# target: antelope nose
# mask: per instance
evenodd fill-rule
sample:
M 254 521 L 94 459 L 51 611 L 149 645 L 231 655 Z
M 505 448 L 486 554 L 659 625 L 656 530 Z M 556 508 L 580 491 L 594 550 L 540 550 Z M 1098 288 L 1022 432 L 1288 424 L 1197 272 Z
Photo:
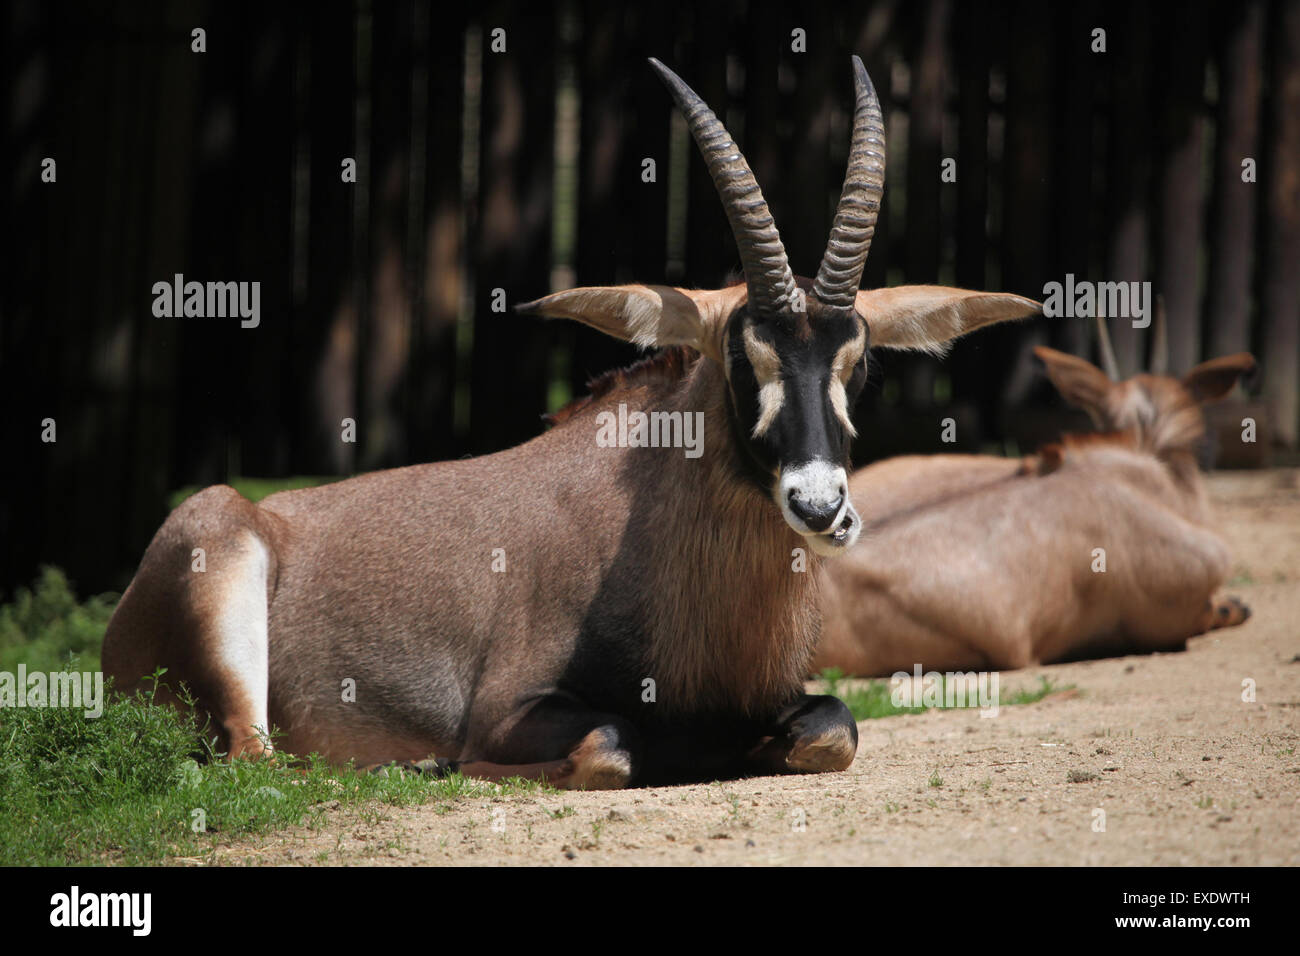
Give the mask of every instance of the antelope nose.
M 827 531 L 837 518 L 844 503 L 844 495 L 842 491 L 834 500 L 826 503 L 812 503 L 798 496 L 795 490 L 791 490 L 788 495 L 788 500 L 791 511 L 813 532 L 820 533 Z

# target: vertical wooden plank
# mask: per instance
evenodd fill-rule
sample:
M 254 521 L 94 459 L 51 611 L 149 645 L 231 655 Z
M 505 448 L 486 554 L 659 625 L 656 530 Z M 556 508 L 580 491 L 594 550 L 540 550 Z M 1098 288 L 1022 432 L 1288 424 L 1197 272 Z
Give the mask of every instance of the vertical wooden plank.
M 125 251 L 124 244 L 106 244 L 111 199 L 95 188 L 97 178 L 122 165 L 121 139 L 112 135 L 112 124 L 128 124 L 129 111 L 112 97 L 114 78 L 122 73 L 121 28 L 112 11 L 105 11 L 97 21 L 99 40 L 92 43 L 88 32 L 60 30 L 50 8 L 29 12 L 39 47 L 47 52 L 48 100 L 33 112 L 33 151 L 23 159 L 36 178 L 43 156 L 56 159 L 58 182 L 45 185 L 35 178 L 32 214 L 38 218 L 34 270 L 40 284 L 31 316 L 29 364 L 37 399 L 23 419 L 15 449 L 29 449 L 41 485 L 28 487 L 23 512 L 16 515 L 20 541 L 30 542 L 32 563 L 58 559 L 78 541 L 77 518 L 88 518 L 80 537 L 95 544 L 112 541 L 121 514 L 85 513 L 85 502 L 78 501 L 77 472 L 93 461 L 103 470 L 106 493 L 120 496 L 129 436 L 125 409 L 129 384 L 129 350 L 118 348 L 103 370 L 102 387 L 92 388 L 89 359 L 110 341 L 111 327 L 121 319 L 112 294 Z M 93 573 L 91 565 L 74 551 L 65 568 L 75 581 Z M 56 421 L 58 443 L 38 443 L 42 421 L 48 416 Z M 81 283 L 66 281 L 74 263 L 84 263 Z M 93 314 L 86 315 L 76 299 L 97 303 Z M 22 583 L 28 583 L 35 567 L 26 567 Z M 94 85 L 84 83 L 83 76 L 94 76 Z
M 175 397 L 186 386 L 175 376 L 174 361 L 182 323 L 196 320 L 156 318 L 152 313 L 152 284 L 170 279 L 175 255 L 186 256 L 196 225 L 189 205 L 193 187 L 196 108 L 205 64 L 190 48 L 190 30 L 198 15 L 197 4 L 183 3 L 160 11 L 159 19 L 149 19 L 149 26 L 164 26 L 133 103 L 155 101 L 148 113 L 158 118 L 136 142 L 150 157 L 145 173 L 149 186 L 137 212 L 126 212 L 126 219 L 141 218 L 139 257 L 125 273 L 128 282 L 123 299 L 123 314 L 131 317 L 130 391 L 124 422 L 130 461 L 124 479 L 122 531 L 106 554 L 109 574 L 132 568 L 168 509 L 168 494 L 182 482 L 171 470 L 175 437 L 185 418 L 185 405 Z M 101 508 L 100 502 L 90 502 L 87 507 Z
M 1201 278 L 1199 265 L 1205 189 L 1203 183 L 1205 136 L 1204 84 L 1208 41 L 1208 6 L 1201 0 L 1193 0 L 1165 26 L 1159 53 L 1162 104 L 1161 117 L 1161 142 L 1159 251 L 1155 290 L 1163 294 L 1167 312 L 1168 370 L 1181 374 L 1201 358 L 1200 327 Z
M 954 36 L 960 39 L 954 45 L 958 78 L 958 142 L 956 283 L 963 288 L 980 289 L 985 288 L 985 266 L 988 239 L 986 229 L 988 193 L 988 117 L 990 106 L 988 96 L 990 60 L 988 2 L 959 3 L 954 11 L 955 22 Z
M 1277 4 L 1271 29 L 1272 42 L 1270 76 L 1271 100 L 1268 125 L 1267 190 L 1263 216 L 1263 281 L 1260 299 L 1263 322 L 1263 359 L 1264 391 L 1276 415 L 1274 434 L 1279 444 L 1295 449 L 1300 432 L 1300 267 L 1300 163 L 1296 162 L 1300 154 L 1300 2 Z
M 581 94 L 580 48 L 582 30 L 577 0 L 561 0 L 556 7 L 552 68 L 555 86 L 552 158 L 549 290 L 575 287 L 580 204 Z M 547 360 L 547 390 L 545 411 L 556 411 L 573 399 L 575 391 L 571 382 L 574 338 L 578 330 L 578 323 L 569 322 L 551 327 Z
M 303 18 L 309 49 L 306 111 L 309 133 L 308 153 L 310 173 L 308 201 L 307 283 L 305 305 L 296 313 L 295 352 L 288 365 L 302 397 L 296 417 L 303 432 L 298 469 L 311 474 L 347 474 L 353 470 L 355 445 L 340 441 L 340 421 L 346 417 L 356 418 L 356 354 L 352 204 L 359 184 L 342 182 L 342 161 L 354 157 L 355 17 L 352 5 L 331 10 L 329 14 Z M 365 173 L 358 169 L 358 181 Z
M 409 460 L 409 444 L 404 414 L 412 319 L 412 290 L 407 273 L 410 205 L 412 29 L 409 2 L 377 4 L 373 10 L 370 72 L 369 178 L 368 251 L 357 267 L 368 276 L 369 302 L 365 353 L 361 357 L 364 369 L 364 422 L 358 436 L 362 471 L 404 464 Z
M 539 412 L 545 407 L 548 370 L 548 330 L 534 319 L 491 310 L 497 289 L 504 290 L 507 306 L 549 292 L 554 83 L 550 51 L 556 31 L 552 10 L 492 3 L 483 18 L 485 52 L 483 62 L 483 142 L 471 361 L 470 446 L 478 454 L 520 443 L 540 430 Z M 505 29 L 506 52 L 492 52 L 492 30 Z
M 1039 40 L 1051 34 L 1052 20 L 1047 6 L 1028 2 L 1015 5 L 1008 58 L 1005 164 L 1007 188 L 1004 203 L 1004 291 L 1040 296 L 1049 258 L 1051 194 L 1056 183 L 1048 134 L 1052 127 L 1052 97 L 1054 81 L 1048 47 Z
M 465 212 L 461 199 L 461 146 L 464 92 L 466 10 L 441 9 L 434 18 L 421 3 L 411 7 L 415 57 L 411 110 L 413 157 L 421 155 L 414 144 L 423 139 L 423 164 L 411 163 L 412 218 L 408 248 L 408 269 L 413 289 L 413 321 L 408 374 L 410 381 L 407 426 L 411 461 L 426 461 L 458 455 L 454 433 L 454 396 L 456 377 L 456 324 L 467 281 L 464 235 Z M 417 199 L 417 183 L 423 181 L 423 200 Z
M 348 444 L 351 471 L 366 470 L 370 450 L 367 437 L 374 427 L 375 417 L 370 383 L 371 375 L 370 358 L 374 333 L 371 271 L 372 237 L 372 209 L 376 196 L 376 170 L 373 154 L 373 64 L 376 51 L 374 39 L 374 5 L 372 0 L 355 0 L 354 25 L 352 39 L 355 85 L 352 106 L 352 155 L 355 159 L 357 175 L 350 191 L 351 248 L 350 269 L 353 279 L 351 294 L 351 332 L 354 348 L 350 359 L 355 383 L 352 414 L 359 433 L 357 442 Z
M 60 441 L 74 456 L 52 475 L 51 516 L 45 542 L 53 555 L 70 555 L 66 568 L 75 579 L 101 572 L 94 557 L 78 553 L 81 540 L 106 541 L 130 536 L 130 515 L 136 500 L 130 481 L 135 428 L 139 427 L 138 376 L 141 323 L 129 304 L 129 285 L 143 282 L 140 265 L 150 168 L 153 124 L 143 120 L 135 96 L 152 101 L 141 75 L 157 65 L 158 45 L 147 44 L 145 57 L 127 57 L 126 46 L 138 20 L 158 11 L 114 6 L 104 11 L 108 54 L 93 88 L 72 77 L 68 94 L 104 114 L 99 136 L 74 146 L 73 130 L 60 129 L 60 149 L 73 163 L 61 162 L 59 192 L 71 200 L 63 211 L 75 233 L 85 227 L 85 241 L 79 237 L 55 259 L 61 299 L 51 322 L 67 329 L 56 354 L 60 400 Z M 84 262 L 93 309 L 85 315 L 76 300 L 86 293 L 65 279 Z M 93 462 L 101 475 L 93 492 L 79 476 Z M 102 507 L 104 496 L 123 505 L 106 512 Z M 99 176 L 114 184 L 112 191 L 95 188 Z
M 1053 34 L 1052 9 L 1028 0 L 1013 6 L 1007 64 L 1007 114 L 1003 172 L 1003 228 L 1000 247 L 1003 252 L 1003 268 L 999 289 L 1041 299 L 1044 284 L 1052 278 L 1056 257 L 1052 224 L 1053 193 L 1059 186 L 1051 139 L 1054 129 L 1053 103 L 1055 72 L 1052 68 L 1049 45 L 1040 40 Z M 992 381 L 1001 383 L 1002 405 L 1014 405 L 1022 402 L 1041 375 L 1027 347 L 1044 332 L 1039 328 L 1023 329 L 1014 325 L 1000 325 L 981 334 L 978 343 L 987 361 L 985 368 Z
M 924 5 L 917 45 L 912 57 L 909 122 L 907 153 L 908 218 L 905 244 L 907 282 L 933 285 L 938 279 L 940 236 L 940 169 L 947 74 L 947 30 L 951 7 L 945 0 L 929 0 Z
M 863 269 L 862 288 L 877 288 L 900 281 L 903 267 L 903 242 L 906 232 L 895 216 L 899 208 L 906 208 L 906 151 L 898 132 L 906 127 L 905 117 L 906 101 L 895 93 L 896 63 L 905 53 L 914 10 L 910 5 L 887 3 L 855 11 L 848 27 L 854 52 L 861 56 L 880 100 L 886 131 L 886 164 L 884 193 L 869 254 Z M 870 423 L 854 446 L 855 463 L 861 464 L 890 452 L 894 447 L 886 437 L 885 416 L 895 413 L 899 375 L 907 360 L 906 353 L 880 350 L 873 352 L 869 381 L 853 414 L 856 421 Z M 846 154 L 851 119 L 846 116 L 843 140 Z
M 945 0 L 930 0 L 923 6 L 912 61 L 907 151 L 907 230 L 904 244 L 906 281 L 915 284 L 936 284 L 939 278 L 940 226 L 940 167 L 948 70 L 948 20 L 951 8 Z M 903 398 L 912 409 L 928 409 L 933 405 L 937 364 L 931 356 L 913 355 L 907 357 L 903 380 Z
M 1102 55 L 1091 51 L 1091 30 L 1101 22 L 1095 2 L 1072 4 L 1059 21 L 1056 33 L 1058 97 L 1054 113 L 1056 135 L 1055 164 L 1061 175 L 1053 196 L 1052 221 L 1056 238 L 1056 261 L 1049 271 L 1056 280 L 1063 281 L 1065 272 L 1082 279 L 1092 275 L 1092 245 L 1104 226 L 1096 208 L 1099 183 L 1094 175 L 1096 87 L 1106 62 Z M 1046 331 L 1051 340 L 1072 355 L 1090 356 L 1095 336 L 1089 321 L 1051 322 Z
M 31 0 L 17 0 L 0 11 L 0 76 L 6 120 L 0 127 L 0 147 L 13 163 L 10 189 L 0 190 L 0 216 L 11 227 L 0 233 L 0 253 L 13 271 L 6 294 L 0 297 L 0 398 L 8 412 L 0 418 L 0 440 L 11 451 L 0 459 L 0 536 L 4 541 L 30 544 L 36 520 L 36 481 L 46 466 L 46 456 L 39 451 L 40 406 L 44 397 L 35 387 L 23 388 L 14 356 L 22 350 L 31 375 L 45 358 L 32 336 L 39 286 L 35 277 L 39 273 L 37 251 L 45 232 L 40 213 L 40 126 L 48 95 L 18 82 L 22 73 L 50 69 L 49 52 L 38 43 L 39 20 Z M 0 548 L 0 596 L 7 595 L 11 585 L 26 578 L 30 547 Z M 22 447 L 30 450 L 30 454 L 17 454 Z M 17 241 L 17 234 L 26 236 L 26 242 Z
M 293 455 L 283 436 L 293 430 L 282 384 L 282 359 L 291 349 L 292 294 L 291 171 L 295 143 L 291 118 L 294 91 L 292 45 L 293 17 L 290 7 L 245 7 L 232 41 L 243 46 L 236 87 L 242 106 L 237 122 L 234 178 L 220 194 L 228 204 L 234 194 L 238 211 L 235 249 L 218 251 L 229 263 L 207 278 L 235 278 L 260 282 L 260 326 L 244 330 L 238 321 L 229 323 L 232 346 L 242 377 L 242 389 L 230 380 L 222 398 L 235 413 L 226 418 L 230 439 L 240 450 L 239 466 L 243 474 L 260 476 L 284 474 Z M 221 215 L 233 214 L 229 207 Z
M 652 10 L 636 3 L 627 5 L 622 24 L 627 53 L 623 67 L 628 77 L 629 114 L 623 118 L 626 149 L 616 168 L 615 188 L 620 226 L 616 239 L 615 261 L 628 281 L 654 281 L 658 275 L 677 282 L 666 274 L 667 205 L 670 127 L 672 100 L 656 75 L 647 67 L 640 67 L 646 56 L 655 56 L 676 71 L 678 50 L 674 42 L 674 5 Z M 652 157 L 657 163 L 658 182 L 642 182 L 642 161 Z
M 957 184 L 943 184 L 942 189 L 956 190 L 954 282 L 961 288 L 986 289 L 986 260 L 989 254 L 988 218 L 989 134 L 991 48 L 989 35 L 991 3 L 979 1 L 958 3 L 952 11 L 952 41 L 950 48 L 956 73 Z M 966 402 L 983 390 L 986 376 L 982 353 L 969 346 L 975 343 L 958 341 L 944 361 L 944 373 L 948 376 L 954 401 Z M 977 451 L 982 436 L 977 433 L 983 424 L 972 415 L 970 428 L 958 427 L 958 448 Z
M 793 85 L 792 96 L 784 96 L 779 117 L 760 115 L 754 121 L 775 126 L 778 133 L 789 129 L 781 144 L 781 169 L 761 184 L 772 193 L 778 227 L 796 274 L 815 276 L 826 242 L 842 184 L 848 153 L 848 137 L 836 152 L 831 151 L 831 114 L 838 114 L 850 129 L 853 106 L 853 74 L 848 56 L 841 55 L 835 41 L 833 11 L 828 4 L 788 9 L 771 43 L 780 54 L 778 65 L 778 93 L 783 79 Z M 797 27 L 806 31 L 807 53 L 791 52 L 791 31 Z
M 860 12 L 855 11 L 856 16 L 849 29 L 853 52 L 861 57 L 877 91 L 888 133 L 891 128 L 891 119 L 898 106 L 892 95 L 891 64 L 899 52 L 890 44 L 901 28 L 899 22 L 902 17 L 896 3 L 885 3 Z M 895 191 L 900 157 L 890 148 L 888 139 L 884 193 L 870 252 L 864 267 L 862 288 L 876 288 L 886 284 L 892 260 L 891 251 L 895 243 L 890 224 L 893 196 Z
M 316 473 L 307 466 L 307 451 L 311 444 L 312 422 L 304 407 L 303 394 L 309 381 L 310 365 L 304 361 L 311 319 L 306 311 L 310 277 L 310 239 L 312 232 L 311 190 L 313 179 L 310 117 L 312 54 L 311 32 L 299 10 L 290 20 L 289 39 L 291 60 L 293 151 L 291 173 L 290 227 L 291 260 L 288 352 L 284 357 L 280 375 L 281 404 L 287 419 L 282 439 L 288 454 L 287 472 L 291 474 Z
M 1109 202 L 1108 207 L 1109 247 L 1104 277 L 1106 281 L 1144 281 L 1149 279 L 1150 199 L 1152 191 L 1152 136 L 1149 64 L 1153 50 L 1151 10 L 1143 4 L 1129 4 L 1115 15 L 1115 24 L 1108 31 L 1108 53 L 1112 66 L 1110 94 L 1112 107 L 1108 165 Z M 1136 330 L 1130 320 L 1111 319 L 1110 328 L 1117 359 L 1124 375 L 1131 375 L 1143 366 L 1145 336 L 1150 330 Z
M 634 193 L 653 188 L 640 182 L 637 157 L 629 153 L 627 134 L 637 112 L 630 93 L 637 85 L 631 77 L 650 72 L 641 50 L 628 46 L 623 30 L 627 4 L 586 0 L 580 8 L 582 36 L 579 46 L 580 120 L 578 226 L 574 279 L 578 285 L 614 285 L 631 277 L 620 273 L 617 255 L 621 233 L 633 228 L 622 212 Z M 575 323 L 570 323 L 571 360 L 568 367 L 571 395 L 585 395 L 586 383 L 598 373 L 631 361 L 637 352 L 632 346 Z M 643 275 L 638 281 L 662 282 L 665 276 Z M 659 164 L 667 176 L 666 156 Z
M 80 74 L 94 70 L 101 92 L 114 33 L 103 23 L 97 45 L 81 32 L 57 29 L 50 5 L 20 1 L 6 7 L 5 96 L 11 121 L 4 124 L 6 156 L 12 158 L 11 186 L 3 191 L 7 288 L 0 300 L 4 330 L 0 332 L 0 391 L 7 414 L 0 416 L 0 434 L 7 452 L 0 456 L 0 474 L 5 492 L 0 498 L 0 532 L 8 546 L 0 549 L 5 586 L 29 583 L 39 561 L 57 558 L 53 543 L 67 531 L 71 509 L 58 508 L 61 476 L 77 466 L 76 441 L 81 400 L 73 382 L 64 383 L 60 356 L 81 333 L 66 321 L 71 288 L 91 302 L 103 289 L 94 270 L 93 193 L 86 193 L 87 176 L 99 160 L 109 111 L 101 96 L 78 96 L 73 84 Z M 58 443 L 41 442 L 42 422 L 47 418 L 56 419 Z M 45 157 L 56 159 L 58 180 L 53 184 L 40 181 Z M 88 264 L 79 284 L 65 281 L 70 261 Z M 103 526 L 91 530 L 95 543 L 108 539 Z M 83 120 L 80 139 L 67 127 Z
M 773 121 L 778 114 L 776 83 L 779 55 L 773 40 L 779 13 L 759 3 L 735 30 L 745 52 L 737 53 L 731 31 L 720 27 L 720 7 L 697 6 L 681 21 L 688 25 L 687 42 L 676 45 L 682 63 L 672 67 L 717 113 L 749 163 L 766 198 L 768 188 L 780 163 L 778 137 Z M 684 262 L 681 274 L 672 278 L 673 282 L 704 287 L 720 286 L 729 274 L 741 272 L 738 252 L 714 185 L 681 116 L 657 77 L 660 101 L 667 103 L 669 123 L 676 130 L 678 154 L 685 162 L 671 170 L 673 175 L 684 175 L 687 188 Z M 667 275 L 672 276 L 677 264 L 669 258 Z M 778 231 L 782 228 L 779 212 L 774 208 Z
M 196 54 L 201 77 L 195 127 L 199 148 L 193 158 L 193 188 L 189 200 L 193 222 L 205 225 L 193 231 L 191 245 L 162 253 L 163 280 L 182 273 L 188 281 L 238 277 L 243 203 L 231 201 L 241 178 L 241 125 L 254 122 L 244 80 L 249 68 L 251 40 L 241 4 L 228 4 L 214 10 L 206 20 L 207 53 Z M 244 380 L 248 372 L 238 348 L 238 325 L 183 318 L 170 320 L 176 332 L 175 388 L 190 388 L 185 410 L 175 425 L 176 470 L 183 483 L 205 484 L 227 480 L 227 446 L 237 435 L 236 421 L 244 400 L 241 394 L 232 402 L 227 389 L 229 382 Z M 211 370 L 221 368 L 230 378 L 212 378 Z
M 1214 21 L 1223 40 L 1217 55 L 1219 100 L 1216 116 L 1216 140 L 1212 192 L 1212 210 L 1208 223 L 1209 267 L 1207 311 L 1208 355 L 1212 357 L 1248 350 L 1250 344 L 1251 274 L 1254 260 L 1256 213 L 1260 184 L 1243 181 L 1243 160 L 1254 159 L 1258 176 L 1264 13 L 1264 0 L 1251 0 L 1216 12 Z

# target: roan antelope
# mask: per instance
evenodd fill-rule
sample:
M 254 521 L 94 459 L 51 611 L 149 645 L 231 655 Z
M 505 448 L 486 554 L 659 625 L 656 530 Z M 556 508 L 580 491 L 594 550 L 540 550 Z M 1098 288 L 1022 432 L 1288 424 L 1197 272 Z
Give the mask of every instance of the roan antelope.
M 1068 436 L 1022 460 L 974 455 L 905 456 L 867 466 L 852 475 L 850 493 L 863 495 L 861 540 L 849 554 L 823 567 L 824 636 L 813 666 L 864 676 L 883 676 L 920 667 L 929 672 L 1004 669 L 1096 656 L 1182 649 L 1188 638 L 1214 628 L 1240 624 L 1250 611 L 1234 598 L 1214 597 L 1229 571 L 1229 549 L 1215 530 L 1195 452 L 1206 430 L 1201 404 L 1223 398 L 1256 363 L 1244 352 L 1199 364 L 1180 380 L 1161 374 L 1141 374 L 1122 382 L 1103 324 L 1099 324 L 1106 373 L 1086 361 L 1042 346 L 1035 349 L 1054 385 L 1068 402 L 1088 412 L 1101 432 Z
M 191 689 L 231 756 L 263 753 L 267 727 L 278 727 L 286 750 L 372 764 L 429 757 L 485 778 L 519 774 L 586 789 L 767 772 L 819 772 L 846 768 L 856 754 L 857 726 L 840 700 L 804 694 L 803 682 L 819 633 L 815 556 L 841 553 L 859 536 L 859 518 L 846 496 L 852 407 L 867 375 L 867 345 L 934 350 L 973 328 L 1038 312 L 1038 303 L 1018 297 L 924 286 L 858 291 L 883 189 L 884 131 L 877 97 L 861 62 L 854 57 L 856 96 L 850 162 L 827 248 L 814 281 L 795 279 L 767 205 L 744 158 L 715 115 L 673 72 L 651 60 L 683 112 L 722 200 L 740 252 L 745 284 L 708 292 L 643 285 L 573 289 L 518 307 L 525 314 L 570 318 L 645 347 L 672 347 L 607 380 L 549 431 L 521 446 L 480 458 L 392 469 L 316 488 L 278 493 L 255 506 L 226 485 L 209 488 L 178 506 L 157 533 L 109 626 L 102 659 L 120 689 L 130 690 L 159 666 Z M 632 440 L 611 448 L 596 440 L 603 415 L 622 406 L 663 426 L 702 414 L 704 443 L 698 457 Z M 807 574 L 792 570 L 796 548 L 813 550 Z M 206 572 L 191 571 L 192 549 L 206 548 Z M 345 680 L 355 681 L 355 701 L 342 700 Z

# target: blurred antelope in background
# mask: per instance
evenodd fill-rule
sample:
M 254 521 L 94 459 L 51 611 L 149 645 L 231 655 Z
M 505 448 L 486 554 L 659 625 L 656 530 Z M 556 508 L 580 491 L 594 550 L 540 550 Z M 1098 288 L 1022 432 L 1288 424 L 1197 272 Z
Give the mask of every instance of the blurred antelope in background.
M 866 378 L 868 346 L 933 350 L 974 328 L 1040 311 L 1029 299 L 931 286 L 858 291 L 884 187 L 884 125 L 875 93 L 861 61 L 854 57 L 856 97 L 848 172 L 816 279 L 795 279 L 766 202 L 742 154 L 714 114 L 673 72 L 652 60 L 686 118 L 725 207 L 743 265 L 745 283 L 713 291 L 637 285 L 570 290 L 519 307 L 527 314 L 574 319 L 614 336 L 666 352 L 598 382 L 593 394 L 556 417 L 556 427 L 521 446 L 483 457 L 383 471 L 316 488 L 278 493 L 255 505 L 225 485 L 207 489 L 178 506 L 157 533 L 109 626 L 102 659 L 120 689 L 130 690 L 157 667 L 190 687 L 230 755 L 262 754 L 271 726 L 283 733 L 282 748 L 365 764 L 438 757 L 470 774 L 491 777 L 519 774 L 590 789 L 761 772 L 816 772 L 846 768 L 857 750 L 856 723 L 840 700 L 805 695 L 802 685 L 820 632 L 815 573 L 820 556 L 845 552 L 861 529 L 847 486 L 852 406 Z M 599 420 L 617 412 L 704 416 L 699 457 L 673 449 L 598 444 Z M 206 572 L 191 569 L 195 548 L 206 548 Z
M 846 557 L 823 568 L 824 632 L 814 666 L 865 676 L 910 671 L 918 664 L 926 670 L 1006 669 L 1102 655 L 1182 649 L 1188 638 L 1211 629 L 1243 623 L 1250 611 L 1236 599 L 1215 597 L 1229 570 L 1229 550 L 1215 529 L 1195 451 L 1206 430 L 1201 405 L 1223 398 L 1256 364 L 1245 352 L 1201 363 L 1179 380 L 1163 374 L 1164 323 L 1157 314 L 1152 372 L 1121 381 L 1103 319 L 1098 322 L 1105 373 L 1086 361 L 1042 346 L 1034 350 L 1065 400 L 1089 413 L 1101 432 L 1069 435 L 1024 460 L 972 455 L 907 456 L 878 463 L 855 472 L 850 483 L 864 526 L 859 542 Z

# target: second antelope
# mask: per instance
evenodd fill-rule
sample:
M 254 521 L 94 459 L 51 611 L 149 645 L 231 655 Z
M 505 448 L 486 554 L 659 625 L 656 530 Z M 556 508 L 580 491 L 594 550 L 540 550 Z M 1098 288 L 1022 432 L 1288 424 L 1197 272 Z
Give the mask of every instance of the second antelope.
M 224 485 L 210 488 L 177 507 L 156 535 L 109 626 L 102 659 L 120 688 L 129 690 L 159 666 L 189 686 L 231 755 L 264 753 L 267 728 L 277 727 L 287 750 L 368 764 L 439 756 L 473 776 L 537 776 L 563 786 L 592 788 L 763 772 L 814 772 L 846 768 L 856 754 L 857 726 L 841 701 L 804 694 L 803 681 L 819 634 L 816 556 L 841 554 L 859 535 L 845 472 L 853 430 L 848 413 L 866 377 L 867 346 L 930 349 L 981 325 L 1035 313 L 1038 304 L 1023 298 L 932 287 L 858 290 L 883 190 L 884 134 L 879 104 L 863 66 L 855 57 L 856 102 L 848 173 L 816 279 L 795 279 L 763 195 L 742 155 L 714 114 L 674 73 L 652 60 L 688 121 L 725 207 L 740 253 L 745 284 L 708 291 L 641 285 L 572 289 L 521 307 L 528 314 L 576 319 L 613 336 L 669 351 L 606 381 L 548 432 L 519 447 L 484 457 L 384 471 L 321 487 L 275 494 L 255 506 Z M 621 405 L 637 413 L 704 416 L 702 455 L 596 442 L 600 417 Z M 808 574 L 791 569 L 799 548 L 814 551 Z M 206 548 L 206 573 L 191 570 L 192 549 Z
M 1237 599 L 1215 596 L 1229 569 L 1229 549 L 1216 531 L 1195 454 L 1206 427 L 1200 404 L 1223 398 L 1256 363 L 1243 353 L 1201 363 L 1179 380 L 1162 374 L 1141 374 L 1122 382 L 1102 324 L 1103 371 L 1084 360 L 1044 347 L 1034 349 L 1064 399 L 1088 412 L 1102 433 L 1070 435 L 1024 460 L 972 455 L 906 456 L 871 465 L 853 474 L 850 493 L 870 491 L 860 541 L 850 554 L 824 569 L 824 633 L 815 666 L 863 676 L 882 676 L 904 671 L 1003 669 L 1109 654 L 1180 650 L 1191 635 L 1243 622 L 1250 613 Z

